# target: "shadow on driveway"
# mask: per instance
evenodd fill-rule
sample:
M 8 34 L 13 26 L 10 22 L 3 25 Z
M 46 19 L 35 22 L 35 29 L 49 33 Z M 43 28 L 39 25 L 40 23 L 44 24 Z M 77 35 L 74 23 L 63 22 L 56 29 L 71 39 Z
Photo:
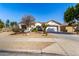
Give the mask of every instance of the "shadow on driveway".
M 69 34 L 73 35 L 73 33 L 63 32 L 48 32 L 50 33 L 61 34 Z

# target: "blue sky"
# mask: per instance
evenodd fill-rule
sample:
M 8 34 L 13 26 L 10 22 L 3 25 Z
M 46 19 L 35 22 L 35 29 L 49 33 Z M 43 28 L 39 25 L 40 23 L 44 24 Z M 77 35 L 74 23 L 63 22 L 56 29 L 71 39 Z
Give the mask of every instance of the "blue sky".
M 64 17 L 63 16 L 66 9 L 71 6 L 75 6 L 77 4 L 71 3 L 8 3 L 4 4 L 6 3 L 1 3 L 0 6 L 0 20 L 1 18 L 4 22 L 8 19 L 11 21 L 15 21 L 20 22 L 22 17 L 22 16 L 26 15 L 30 15 L 34 16 L 36 20 L 34 21 L 39 22 L 45 22 L 49 20 L 53 20 L 52 19 L 62 23 L 64 22 L 64 18 L 63 20 Z

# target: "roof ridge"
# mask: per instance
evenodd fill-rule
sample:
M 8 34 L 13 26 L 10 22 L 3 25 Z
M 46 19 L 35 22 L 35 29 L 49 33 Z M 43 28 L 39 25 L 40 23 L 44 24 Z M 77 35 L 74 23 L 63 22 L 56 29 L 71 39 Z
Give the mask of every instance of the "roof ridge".
M 50 20 L 47 22 L 51 21 L 55 22 L 61 25 L 63 25 L 59 22 L 54 20 Z

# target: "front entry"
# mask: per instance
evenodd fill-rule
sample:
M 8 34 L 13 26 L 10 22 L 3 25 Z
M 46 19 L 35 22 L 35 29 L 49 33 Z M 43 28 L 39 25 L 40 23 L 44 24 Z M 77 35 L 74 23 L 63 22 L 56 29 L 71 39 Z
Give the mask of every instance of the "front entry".
M 22 29 L 26 29 L 26 25 L 21 25 Z

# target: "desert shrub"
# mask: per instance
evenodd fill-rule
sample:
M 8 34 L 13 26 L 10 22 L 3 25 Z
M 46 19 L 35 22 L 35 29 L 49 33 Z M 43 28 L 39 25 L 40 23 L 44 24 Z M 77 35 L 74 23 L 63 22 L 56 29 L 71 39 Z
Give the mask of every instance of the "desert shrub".
M 20 30 L 18 26 L 14 26 L 12 29 L 12 31 L 16 33 L 19 32 L 20 32 Z
M 6 28 L 2 28 L 2 32 L 7 32 L 12 31 L 10 30 L 12 29 L 8 28 L 4 27 Z
M 39 29 L 35 28 L 31 31 L 33 32 L 37 32 L 38 30 Z

